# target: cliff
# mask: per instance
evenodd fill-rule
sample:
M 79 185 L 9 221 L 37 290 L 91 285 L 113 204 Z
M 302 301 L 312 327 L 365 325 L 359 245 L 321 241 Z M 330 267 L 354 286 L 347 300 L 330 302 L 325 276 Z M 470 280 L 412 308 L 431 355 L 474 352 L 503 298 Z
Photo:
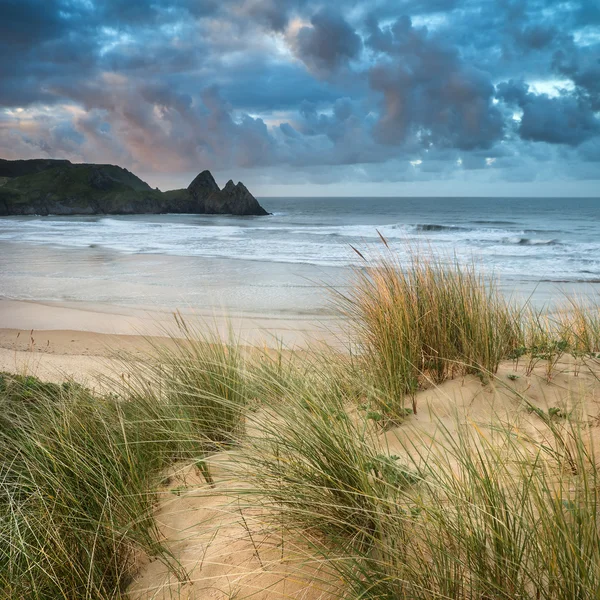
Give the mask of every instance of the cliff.
M 264 215 L 268 214 L 241 182 L 235 186 L 231 180 L 221 191 L 209 171 L 202 171 L 186 189 L 163 192 L 153 188 L 126 169 L 112 165 L 88 164 L 74 164 L 68 161 L 43 159 L 12 161 L 0 159 L 0 216 L 15 215 L 65 215 L 174 213 L 253 215 Z

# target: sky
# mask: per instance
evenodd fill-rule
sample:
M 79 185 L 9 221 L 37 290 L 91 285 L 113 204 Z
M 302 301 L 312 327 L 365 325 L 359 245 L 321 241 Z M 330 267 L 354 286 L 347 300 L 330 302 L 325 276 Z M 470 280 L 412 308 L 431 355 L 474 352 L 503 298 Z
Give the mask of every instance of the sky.
M 0 157 L 11 159 L 42 157 L 120 164 L 161 189 L 184 187 L 203 169 L 211 169 L 221 185 L 228 179 L 243 180 L 257 196 L 381 195 L 404 196 L 511 195 L 600 196 L 600 2 L 596 0 L 347 0 L 326 1 L 304 0 L 0 0 Z

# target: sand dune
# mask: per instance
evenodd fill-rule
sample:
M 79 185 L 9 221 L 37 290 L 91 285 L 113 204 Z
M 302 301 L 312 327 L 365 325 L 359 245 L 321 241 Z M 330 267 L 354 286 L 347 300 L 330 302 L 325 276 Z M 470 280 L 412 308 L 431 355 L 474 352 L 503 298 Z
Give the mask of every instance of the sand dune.
M 216 487 L 212 490 L 192 467 L 184 466 L 170 474 L 155 513 L 162 539 L 167 549 L 179 562 L 188 579 L 179 581 L 159 559 L 144 563 L 130 589 L 131 599 L 168 598 L 200 599 L 207 598 L 334 598 L 327 591 L 327 574 L 318 568 L 319 560 L 306 549 L 288 540 L 282 546 L 281 539 L 265 531 L 259 514 L 239 507 L 244 505 L 243 496 L 235 492 L 243 484 L 227 477 L 230 455 L 214 455 L 210 463 L 216 475 Z M 403 455 L 402 439 L 408 437 L 416 444 L 435 448 L 435 437 L 442 437 L 442 427 L 450 436 L 458 427 L 473 426 L 487 436 L 498 422 L 512 425 L 518 432 L 539 440 L 549 432 L 539 417 L 525 409 L 518 395 L 524 393 L 534 406 L 545 411 L 555 407 L 566 413 L 573 410 L 581 410 L 584 417 L 600 422 L 600 385 L 595 364 L 592 371 L 566 356 L 557 366 L 554 376 L 548 381 L 545 374 L 545 363 L 540 363 L 528 377 L 525 373 L 525 364 L 516 369 L 510 360 L 500 366 L 496 380 L 484 384 L 475 376 L 460 377 L 417 394 L 418 413 L 400 426 L 392 428 L 381 435 L 382 448 L 391 454 Z M 600 429 L 593 429 L 593 444 L 600 442 Z
M 166 599 L 287 598 L 313 600 L 334 597 L 327 589 L 331 576 L 308 548 L 269 530 L 258 509 L 246 507 L 242 489 L 245 483 L 232 477 L 236 455 L 223 452 L 209 458 L 215 486 L 208 485 L 196 468 L 187 464 L 178 464 L 165 474 L 155 511 L 159 539 L 165 550 L 157 556 L 140 557 L 136 576 L 129 589 L 131 600 Z M 413 443 L 435 448 L 435 440 L 442 437 L 442 428 L 451 435 L 459 427 L 477 427 L 485 436 L 490 434 L 493 423 L 501 422 L 534 439 L 541 439 L 547 432 L 542 420 L 524 405 L 519 395 L 525 395 L 531 405 L 546 412 L 554 408 L 565 414 L 576 410 L 587 420 L 600 425 L 600 370 L 595 360 L 581 361 L 565 355 L 558 363 L 549 381 L 543 360 L 527 375 L 525 360 L 516 369 L 512 360 L 502 363 L 494 380 L 484 381 L 472 375 L 457 378 L 419 392 L 416 397 L 418 411 L 402 424 L 382 432 L 379 440 L 385 452 L 402 455 L 404 445 L 400 442 L 409 438 Z M 140 336 L 105 335 L 72 331 L 28 332 L 3 329 L 0 335 L 0 370 L 34 374 L 44 379 L 59 381 L 71 376 L 94 387 L 102 374 L 114 373 L 121 363 L 111 355 L 124 350 L 131 356 L 143 356 L 146 341 Z M 597 444 L 600 438 L 600 428 L 593 428 L 591 443 Z

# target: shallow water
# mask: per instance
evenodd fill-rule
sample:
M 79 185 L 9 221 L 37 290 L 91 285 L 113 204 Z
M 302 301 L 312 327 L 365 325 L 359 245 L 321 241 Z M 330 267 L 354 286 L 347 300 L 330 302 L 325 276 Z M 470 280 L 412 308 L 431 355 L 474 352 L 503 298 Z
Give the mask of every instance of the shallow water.
M 328 299 L 322 282 L 343 286 L 347 278 L 347 267 L 361 262 L 352 245 L 368 256 L 381 253 L 380 232 L 404 261 L 410 247 L 477 263 L 484 270 L 497 274 L 506 290 L 535 295 L 541 303 L 562 288 L 586 290 L 600 282 L 600 200 L 590 199 L 327 198 L 265 198 L 260 201 L 273 216 L 244 218 L 224 216 L 166 215 L 67 217 L 9 217 L 0 219 L 0 296 L 40 300 L 99 302 L 130 305 L 217 308 L 239 312 L 278 314 L 321 314 L 328 311 Z

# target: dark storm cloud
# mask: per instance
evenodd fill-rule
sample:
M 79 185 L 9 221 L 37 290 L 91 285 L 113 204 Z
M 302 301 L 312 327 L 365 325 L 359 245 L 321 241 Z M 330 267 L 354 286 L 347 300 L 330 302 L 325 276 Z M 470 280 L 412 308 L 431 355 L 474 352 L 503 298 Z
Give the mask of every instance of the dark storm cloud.
M 150 2 L 144 2 L 129 0 L 105 0 L 95 3 L 94 10 L 98 22 L 109 23 L 116 27 L 123 25 L 133 27 L 146 24 L 170 21 L 177 18 L 198 17 L 213 14 L 217 11 L 220 4 L 218 0 L 154 0 Z
M 492 104 L 494 88 L 487 74 L 462 63 L 456 49 L 448 46 L 441 40 L 431 36 L 425 28 L 415 29 L 408 17 L 403 17 L 389 27 L 382 29 L 376 24 L 372 24 L 368 42 L 372 48 L 384 54 L 385 58 L 370 70 L 371 87 L 383 94 L 383 106 L 376 130 L 378 137 L 385 143 L 401 143 L 410 135 L 421 135 L 428 144 L 450 146 L 465 150 L 489 147 L 503 135 L 503 123 L 500 111 Z
M 529 99 L 523 106 L 523 112 L 519 132 L 522 138 L 534 141 L 575 146 L 599 133 L 598 121 L 588 105 L 574 97 L 570 96 L 558 98 L 550 98 L 542 94 Z
M 41 155 L 116 162 L 133 168 L 171 172 L 211 168 L 286 168 L 308 172 L 319 167 L 320 177 L 332 182 L 353 172 L 378 181 L 397 171 L 404 178 L 427 179 L 436 174 L 483 173 L 518 181 L 539 168 L 587 178 L 600 160 L 600 11 L 595 0 L 556 3 L 552 0 L 340 0 L 334 4 L 309 0 L 0 0 L 0 153 L 14 158 Z M 574 168 L 578 160 L 590 166 Z
M 345 64 L 350 60 L 357 58 L 362 48 L 361 38 L 342 16 L 329 9 L 321 9 L 311 17 L 310 26 L 303 26 L 293 38 L 293 46 L 298 57 L 311 69 L 318 73 L 327 73 Z
M 2 18 L 0 20 L 0 39 L 6 48 L 25 49 L 48 40 L 55 39 L 67 34 L 69 29 L 68 19 L 64 18 L 68 15 L 71 7 L 70 2 L 58 0 L 4 0 L 0 5 Z
M 522 111 L 518 133 L 525 140 L 555 144 L 564 144 L 575 146 L 590 138 L 600 134 L 600 122 L 594 113 L 588 98 L 575 93 L 563 92 L 558 97 L 550 97 L 545 94 L 534 94 L 529 92 L 529 86 L 522 82 L 515 82 L 511 81 L 498 85 L 498 96 L 506 101 L 509 105 L 518 106 Z
M 84 26 L 75 31 L 71 27 L 73 20 L 78 21 L 79 13 L 73 9 L 69 2 L 54 0 L 9 0 L 0 3 L 0 107 L 28 104 L 38 101 L 53 102 L 54 98 L 48 91 L 45 85 L 50 78 L 57 77 L 69 78 L 84 72 L 84 65 L 93 66 L 95 62 L 95 42 L 91 36 L 86 36 Z
M 557 51 L 553 57 L 553 66 L 556 71 L 562 75 L 571 79 L 580 92 L 587 94 L 592 108 L 595 112 L 600 110 L 600 36 L 596 43 L 583 48 L 572 47 L 568 52 L 564 50 Z

